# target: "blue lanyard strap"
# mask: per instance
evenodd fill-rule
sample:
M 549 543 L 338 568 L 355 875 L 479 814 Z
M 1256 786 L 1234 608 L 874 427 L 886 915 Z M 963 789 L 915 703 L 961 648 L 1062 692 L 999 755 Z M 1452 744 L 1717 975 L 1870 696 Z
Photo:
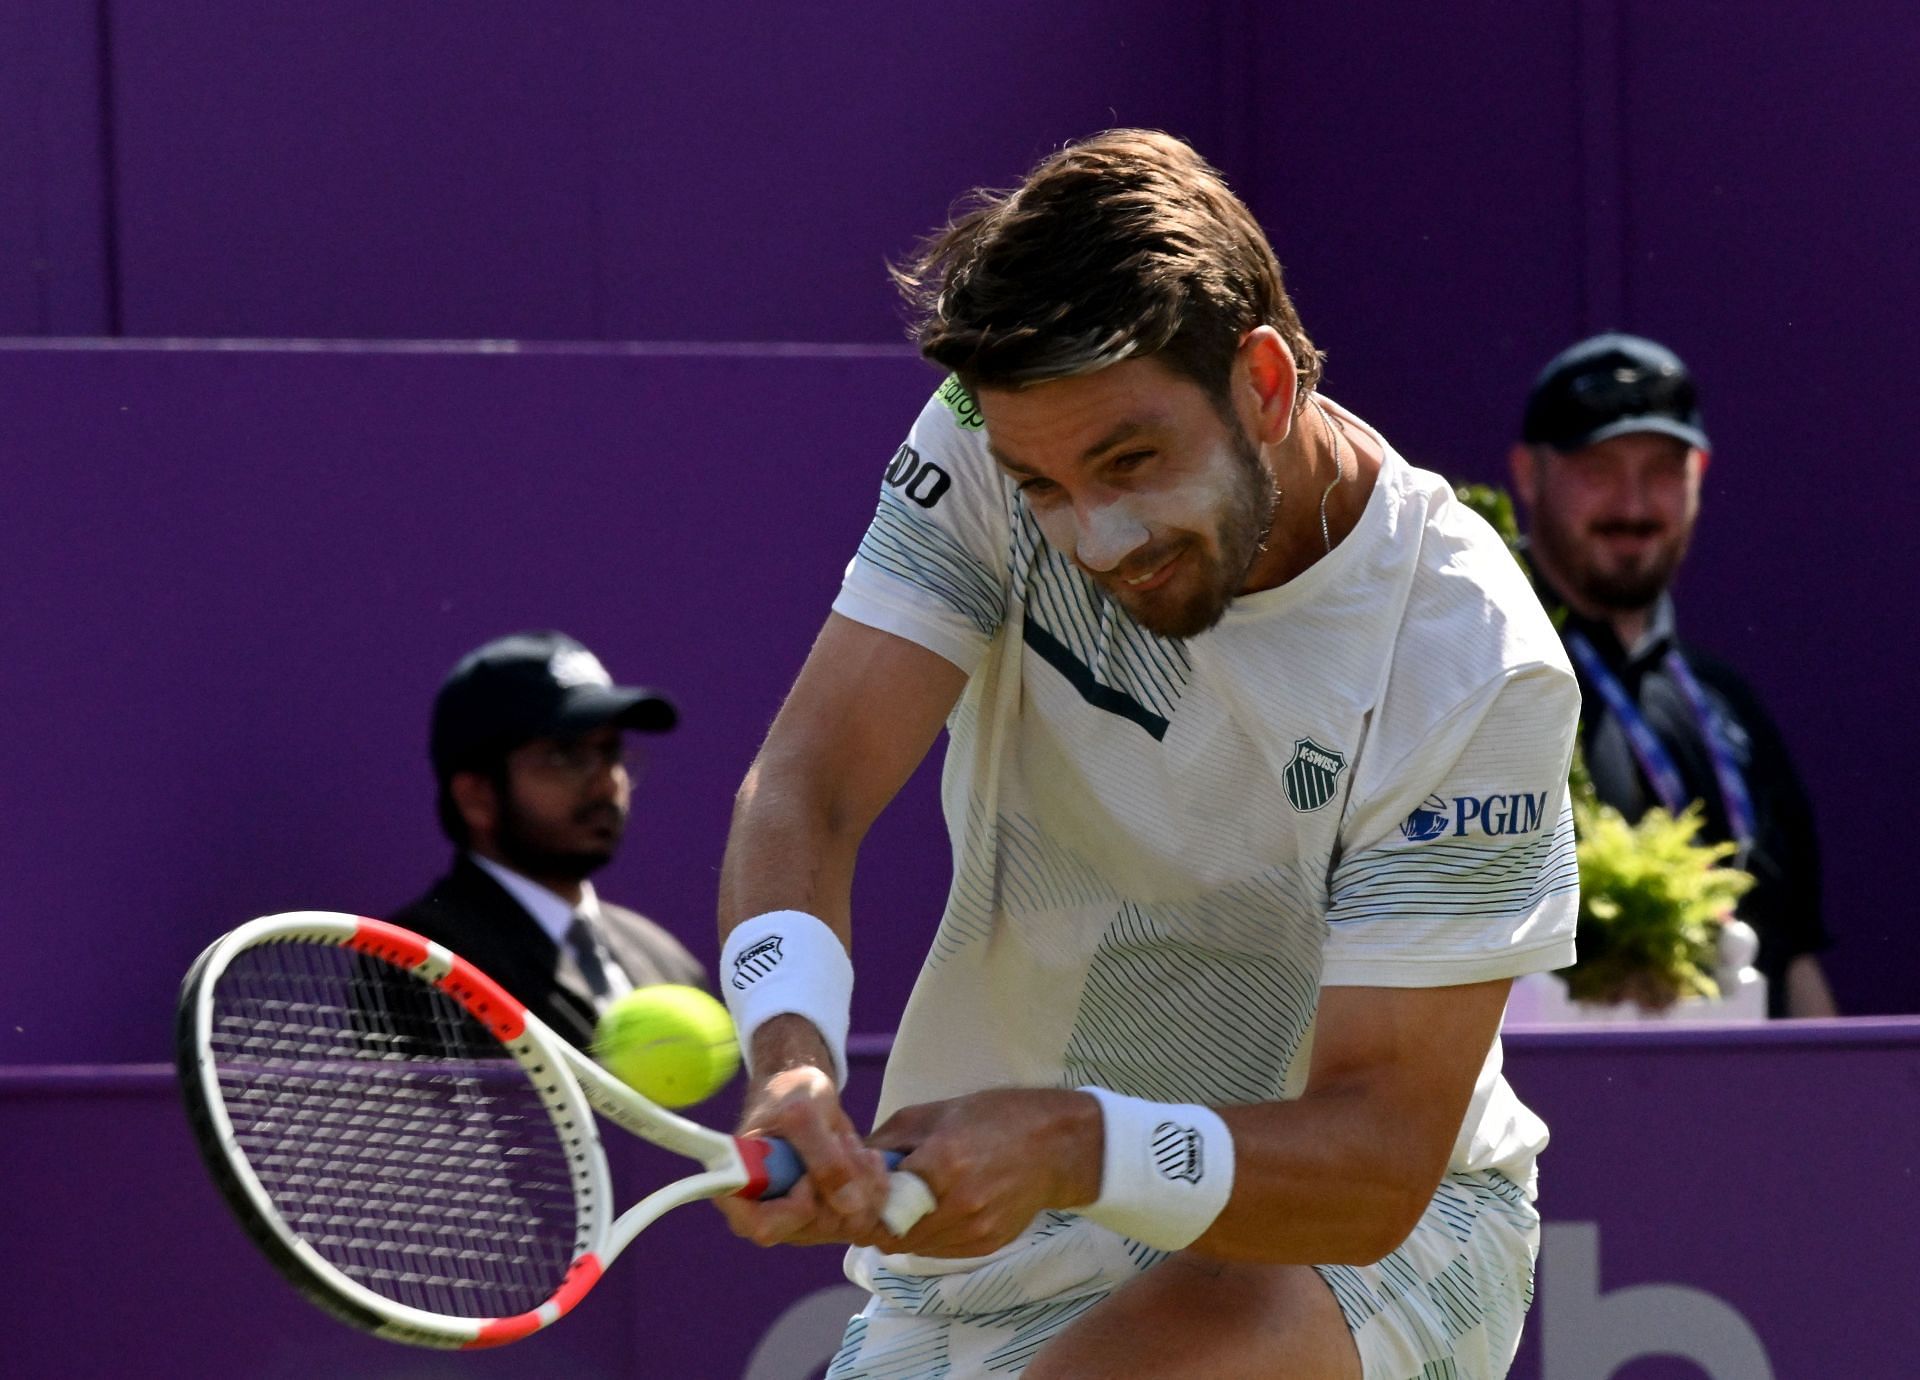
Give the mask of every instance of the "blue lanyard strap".
M 1664 664 L 1690 703 L 1706 744 L 1728 818 L 1730 831 L 1741 852 L 1735 859 L 1736 865 L 1744 865 L 1745 855 L 1756 835 L 1755 814 L 1747 784 L 1724 736 L 1720 731 L 1705 692 L 1677 650 L 1669 650 Z
M 1621 726 L 1635 758 L 1654 793 L 1670 813 L 1678 814 L 1692 801 L 1667 746 L 1656 735 L 1635 702 L 1582 633 L 1570 631 L 1564 635 L 1567 648 Z M 1691 708 L 1713 767 L 1733 838 L 1741 852 L 1735 863 L 1742 861 L 1755 836 L 1753 807 L 1746 782 L 1716 725 L 1705 693 L 1677 650 L 1670 650 L 1662 662 Z

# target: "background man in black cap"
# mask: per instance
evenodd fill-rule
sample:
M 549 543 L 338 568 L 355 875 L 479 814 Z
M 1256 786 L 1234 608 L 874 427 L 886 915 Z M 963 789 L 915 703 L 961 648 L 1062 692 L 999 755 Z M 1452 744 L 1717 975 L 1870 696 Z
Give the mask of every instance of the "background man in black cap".
M 1669 587 L 1685 554 L 1696 521 L 1709 449 L 1692 377 L 1674 353 L 1646 338 L 1608 333 L 1580 342 L 1547 364 L 1528 399 L 1521 440 L 1509 456 L 1516 489 L 1530 511 L 1528 554 L 1543 601 L 1566 610 L 1561 629 L 1583 694 L 1582 741 L 1598 796 L 1632 820 L 1657 804 L 1677 812 L 1696 799 L 1705 804 L 1704 840 L 1738 843 L 1737 861 L 1757 878 L 1738 912 L 1760 935 L 1759 967 L 1769 981 L 1769 1008 L 1774 1015 L 1835 1015 L 1833 998 L 1816 955 L 1829 942 L 1821 920 L 1819 862 L 1811 806 L 1778 731 L 1753 692 L 1728 666 L 1677 640 Z
M 390 917 L 465 956 L 501 983 L 569 1041 L 583 1048 L 590 1042 L 598 1014 L 613 999 L 636 986 L 665 982 L 705 985 L 702 967 L 680 942 L 651 920 L 600 900 L 587 878 L 613 859 L 627 824 L 631 787 L 624 749 L 624 731 L 665 732 L 677 721 L 674 706 L 656 691 L 616 686 L 597 658 L 581 644 L 557 632 L 505 636 L 474 650 L 455 667 L 435 698 L 430 753 L 439 787 L 439 823 L 459 851 L 451 869 L 424 897 Z

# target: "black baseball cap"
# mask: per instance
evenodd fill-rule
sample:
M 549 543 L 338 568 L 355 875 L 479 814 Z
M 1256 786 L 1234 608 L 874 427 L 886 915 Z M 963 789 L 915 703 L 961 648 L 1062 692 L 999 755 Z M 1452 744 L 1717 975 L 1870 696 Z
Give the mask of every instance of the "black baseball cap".
M 1648 431 L 1672 436 L 1704 451 L 1711 448 L 1703 427 L 1693 376 L 1674 352 L 1651 340 L 1621 333 L 1606 333 L 1582 341 L 1559 354 L 1543 370 L 1529 394 L 1523 424 L 1523 441 L 1568 452 L 1621 435 Z
M 575 639 L 551 630 L 510 635 L 487 643 L 466 655 L 452 670 L 436 695 L 432 713 L 430 755 L 437 777 L 444 783 L 452 774 L 486 762 L 538 737 L 572 738 L 607 724 L 645 732 L 663 732 L 674 728 L 678 714 L 672 702 L 657 690 L 616 686 L 596 656 Z

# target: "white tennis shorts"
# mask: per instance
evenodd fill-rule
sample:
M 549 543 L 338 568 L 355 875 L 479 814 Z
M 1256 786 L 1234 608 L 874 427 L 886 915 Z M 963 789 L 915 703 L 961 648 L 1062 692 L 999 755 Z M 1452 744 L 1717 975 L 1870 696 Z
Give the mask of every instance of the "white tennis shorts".
M 1356 1341 L 1366 1380 L 1498 1380 L 1507 1374 L 1531 1299 L 1539 1236 L 1539 1216 L 1518 1185 L 1492 1172 L 1448 1174 L 1412 1235 L 1395 1251 L 1374 1265 L 1317 1267 L 1336 1297 Z M 1107 1297 L 1120 1282 L 1097 1268 L 1086 1272 L 1083 1284 L 1037 1302 L 1020 1302 L 1011 1280 L 973 1280 L 961 1291 L 957 1280 L 883 1275 L 871 1282 L 875 1292 L 867 1307 L 850 1322 L 825 1380 L 998 1380 L 1019 1375 L 1045 1343 Z M 1097 1229 L 1115 1248 L 1099 1251 L 1108 1261 L 1131 1261 L 1136 1274 L 1166 1256 Z M 1005 1307 L 982 1295 L 981 1284 L 1007 1301 Z

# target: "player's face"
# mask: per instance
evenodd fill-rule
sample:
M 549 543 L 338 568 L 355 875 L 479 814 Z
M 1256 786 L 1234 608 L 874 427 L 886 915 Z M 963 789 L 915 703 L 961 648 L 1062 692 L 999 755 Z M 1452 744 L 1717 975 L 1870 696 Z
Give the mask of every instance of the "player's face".
M 621 730 L 607 725 L 572 740 L 536 739 L 507 755 L 506 789 L 500 800 L 494 843 L 504 860 L 518 871 L 537 879 L 583 879 L 612 860 L 625 830 L 630 804 L 631 785 Z
M 1533 468 L 1532 542 L 1548 573 L 1569 596 L 1606 612 L 1632 612 L 1650 607 L 1670 583 L 1686 551 L 1698 512 L 1703 454 L 1680 440 L 1652 432 L 1619 436 L 1570 453 L 1539 453 Z
M 979 401 L 993 454 L 1014 481 L 1050 545 L 1068 557 L 1141 626 L 1162 637 L 1191 637 L 1215 625 L 1241 590 L 1273 524 L 1274 487 L 1257 448 L 1241 426 L 1222 417 L 1203 388 L 1152 359 L 1125 361 L 1088 375 L 1016 389 L 982 388 Z

